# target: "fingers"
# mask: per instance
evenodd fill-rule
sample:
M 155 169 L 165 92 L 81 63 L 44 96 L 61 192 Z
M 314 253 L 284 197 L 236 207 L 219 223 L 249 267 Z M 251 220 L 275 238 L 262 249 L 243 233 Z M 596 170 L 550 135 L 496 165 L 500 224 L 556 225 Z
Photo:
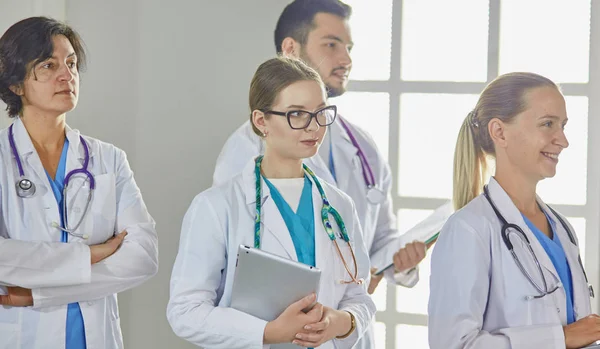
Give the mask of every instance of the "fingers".
M 401 272 L 415 267 L 425 258 L 426 252 L 426 247 L 424 243 L 418 241 L 414 241 L 414 242 L 406 244 L 407 245 L 394 254 L 393 262 L 396 270 Z
M 320 303 L 316 303 L 313 307 L 306 315 L 308 316 L 307 321 L 310 324 L 319 322 L 323 318 L 323 314 L 324 310 L 323 305 Z
M 10 296 L 8 295 L 0 295 L 0 305 L 10 305 Z
M 119 241 L 119 245 L 123 242 L 125 238 L 128 234 L 128 232 L 126 231 L 124 231 L 115 236 L 115 240 Z
M 288 308 L 292 308 L 295 312 L 300 312 L 306 308 L 307 308 L 313 304 L 316 299 L 316 297 L 315 293 L 311 293 L 311 294 L 305 297 L 294 303 Z
M 317 333 L 300 333 L 296 335 L 296 339 L 291 343 L 298 345 L 302 347 L 310 348 L 317 347 L 322 344 L 324 337 L 325 332 L 322 331 Z
M 417 249 L 414 242 L 412 243 L 410 243 L 405 246 L 406 253 L 408 257 L 408 261 L 410 264 L 414 263 L 417 259 Z
M 325 318 L 324 320 L 313 324 L 305 325 L 304 330 L 312 332 L 319 332 L 324 330 L 329 327 L 330 323 L 330 322 L 329 318 Z
M 399 271 L 404 271 L 408 269 L 409 269 L 409 258 L 406 250 L 404 249 L 399 250 L 401 251 L 396 252 L 396 254 L 394 254 L 394 265 L 396 270 Z
M 383 277 L 383 273 L 382 273 L 378 275 L 374 275 L 377 270 L 377 268 L 371 268 L 371 279 L 368 288 L 368 292 L 369 294 L 373 294 Z
M 128 233 L 126 232 L 128 231 L 124 231 L 120 233 L 112 238 L 113 239 L 107 242 L 108 243 L 113 247 L 113 250 L 116 250 L 123 242 Z

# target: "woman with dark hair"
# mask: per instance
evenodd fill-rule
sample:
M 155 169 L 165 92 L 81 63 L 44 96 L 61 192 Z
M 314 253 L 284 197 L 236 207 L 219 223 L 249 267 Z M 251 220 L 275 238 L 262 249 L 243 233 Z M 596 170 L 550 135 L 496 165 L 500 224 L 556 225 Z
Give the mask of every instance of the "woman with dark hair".
M 147 210 L 123 151 L 110 144 L 82 135 L 66 125 L 66 114 L 76 107 L 79 94 L 79 74 L 85 65 L 85 53 L 80 36 L 67 25 L 46 17 L 34 17 L 20 21 L 8 29 L 0 39 L 0 98 L 6 103 L 9 117 L 14 119 L 12 125 L 0 132 L 0 348 L 22 349 L 45 348 L 123 348 L 116 294 L 141 284 L 157 273 L 157 235 L 154 222 Z

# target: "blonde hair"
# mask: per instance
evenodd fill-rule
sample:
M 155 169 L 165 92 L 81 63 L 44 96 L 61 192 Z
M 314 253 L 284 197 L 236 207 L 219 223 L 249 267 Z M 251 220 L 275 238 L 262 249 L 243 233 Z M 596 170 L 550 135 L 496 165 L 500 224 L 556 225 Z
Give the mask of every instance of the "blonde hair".
M 527 104 L 525 94 L 532 89 L 542 87 L 552 87 L 559 90 L 558 86 L 549 79 L 534 73 L 524 72 L 516 72 L 502 75 L 493 80 L 482 92 L 474 109 L 466 117 L 460 129 L 456 145 L 454 159 L 453 188 L 453 203 L 456 210 L 463 207 L 476 197 L 481 194 L 487 172 L 487 165 L 486 156 L 495 156 L 494 145 L 488 130 L 488 125 L 491 120 L 496 118 L 506 123 L 511 122 L 514 117 L 526 110 Z
M 263 136 L 259 129 L 254 125 L 252 117 L 252 112 L 258 110 L 265 112 L 271 108 L 280 92 L 287 87 L 292 84 L 299 81 L 316 81 L 325 91 L 325 86 L 318 72 L 299 59 L 279 56 L 268 60 L 260 65 L 254 75 L 250 85 L 249 100 L 249 104 L 251 112 L 250 119 L 254 133 L 261 137 Z M 269 116 L 265 115 L 265 118 Z

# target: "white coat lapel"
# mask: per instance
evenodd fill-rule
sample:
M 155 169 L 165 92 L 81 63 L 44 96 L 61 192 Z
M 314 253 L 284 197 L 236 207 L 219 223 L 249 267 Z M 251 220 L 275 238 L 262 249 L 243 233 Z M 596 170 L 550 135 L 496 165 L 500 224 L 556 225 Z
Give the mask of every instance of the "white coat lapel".
M 590 296 L 588 285 L 581 265 L 579 261 L 579 248 L 571 240 L 566 230 L 557 216 L 538 198 L 538 201 L 547 214 L 552 218 L 555 223 L 555 232 L 558 236 L 566 256 L 572 278 L 574 303 L 574 311 L 578 319 L 586 316 L 591 313 Z M 566 223 L 572 234 L 576 233 L 565 219 L 561 217 Z
M 489 188 L 492 200 L 501 214 L 502 214 L 508 223 L 512 223 L 520 227 L 529 241 L 532 249 L 541 266 L 554 276 L 554 280 L 545 280 L 548 284 L 548 288 L 552 288 L 560 279 L 554 266 L 546 252 L 534 234 L 526 224 L 521 214 L 508 195 L 495 179 L 491 178 L 489 184 Z M 528 263 L 525 258 L 532 259 L 532 257 L 527 255 L 524 249 L 519 251 L 514 250 L 526 269 Z M 511 228 L 509 238 L 514 245 L 521 240 L 515 235 L 519 233 Z M 534 278 L 538 283 L 542 281 L 539 275 L 533 274 Z
M 274 201 L 270 195 L 270 191 L 264 180 L 261 177 L 261 223 L 261 247 L 263 247 L 267 238 L 267 234 L 279 243 L 290 259 L 297 261 L 297 256 L 291 236 L 287 227 Z M 248 209 L 254 214 L 256 214 L 256 189 L 255 166 L 255 157 L 245 166 L 242 174 L 246 204 L 249 205 Z
M 269 193 L 266 193 L 269 189 L 263 181 L 262 185 L 263 191 L 267 196 L 262 206 L 262 220 L 265 234 L 269 234 L 277 240 L 286 252 L 290 259 L 297 261 L 297 256 L 291 235 L 282 217 L 280 212 L 273 199 L 271 198 Z
M 32 181 L 36 187 L 35 197 L 41 198 L 44 208 L 55 210 L 54 212 L 58 212 L 58 206 L 51 189 L 49 181 L 38 154 L 25 127 L 20 118 L 17 118 L 13 124 L 13 133 L 16 147 L 22 164 L 25 177 Z
M 315 242 L 315 256 L 316 266 L 322 270 L 328 269 L 329 260 L 331 256 L 331 245 L 332 243 L 324 227 L 321 213 L 323 205 L 321 196 L 313 179 L 311 179 L 313 183 L 312 190 L 312 196 L 314 212 Z M 335 226 L 335 222 L 332 220 L 332 226 Z M 333 220 L 333 219 L 330 215 L 330 219 Z
M 336 186 L 336 182 L 331 173 L 328 166 L 318 153 L 310 158 L 304 160 L 304 163 L 314 172 L 317 177 L 326 181 L 332 185 Z
M 336 176 L 337 184 L 339 188 L 349 188 L 352 177 L 362 177 L 361 168 L 359 165 L 357 155 L 358 151 L 351 141 L 347 134 L 339 123 L 339 119 L 330 126 L 330 130 L 332 133 L 332 145 L 333 159 Z

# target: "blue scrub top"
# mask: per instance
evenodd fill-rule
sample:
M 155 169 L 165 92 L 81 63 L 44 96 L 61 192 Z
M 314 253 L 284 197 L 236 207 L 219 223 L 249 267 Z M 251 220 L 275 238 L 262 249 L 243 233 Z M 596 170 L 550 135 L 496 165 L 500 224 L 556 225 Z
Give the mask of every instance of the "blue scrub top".
M 86 349 L 86 342 L 84 322 L 80 307 L 78 303 L 72 303 L 68 305 L 66 323 L 66 344 L 65 349 Z M 68 138 L 65 141 L 56 174 L 53 180 L 46 170 L 46 174 L 59 208 L 61 222 L 61 226 L 64 228 L 65 223 L 63 220 L 63 193 L 66 168 L 66 161 L 69 144 Z M 61 242 L 66 243 L 68 242 L 68 233 L 62 231 Z
M 299 262 L 316 267 L 315 254 L 315 239 L 314 216 L 314 210 L 312 196 L 312 183 L 306 175 L 304 178 L 304 185 L 296 214 L 291 208 L 274 185 L 265 177 L 265 181 L 270 190 L 271 195 L 290 233 L 296 252 Z
M 544 212 L 549 223 L 552 231 L 553 238 L 551 239 L 547 236 L 539 229 L 526 217 L 522 215 L 526 224 L 534 234 L 542 246 L 552 262 L 557 272 L 565 290 L 566 298 L 567 320 L 568 325 L 575 322 L 575 318 L 573 302 L 573 291 L 572 278 L 567 258 L 562 245 L 558 236 L 556 233 L 556 223 Z

